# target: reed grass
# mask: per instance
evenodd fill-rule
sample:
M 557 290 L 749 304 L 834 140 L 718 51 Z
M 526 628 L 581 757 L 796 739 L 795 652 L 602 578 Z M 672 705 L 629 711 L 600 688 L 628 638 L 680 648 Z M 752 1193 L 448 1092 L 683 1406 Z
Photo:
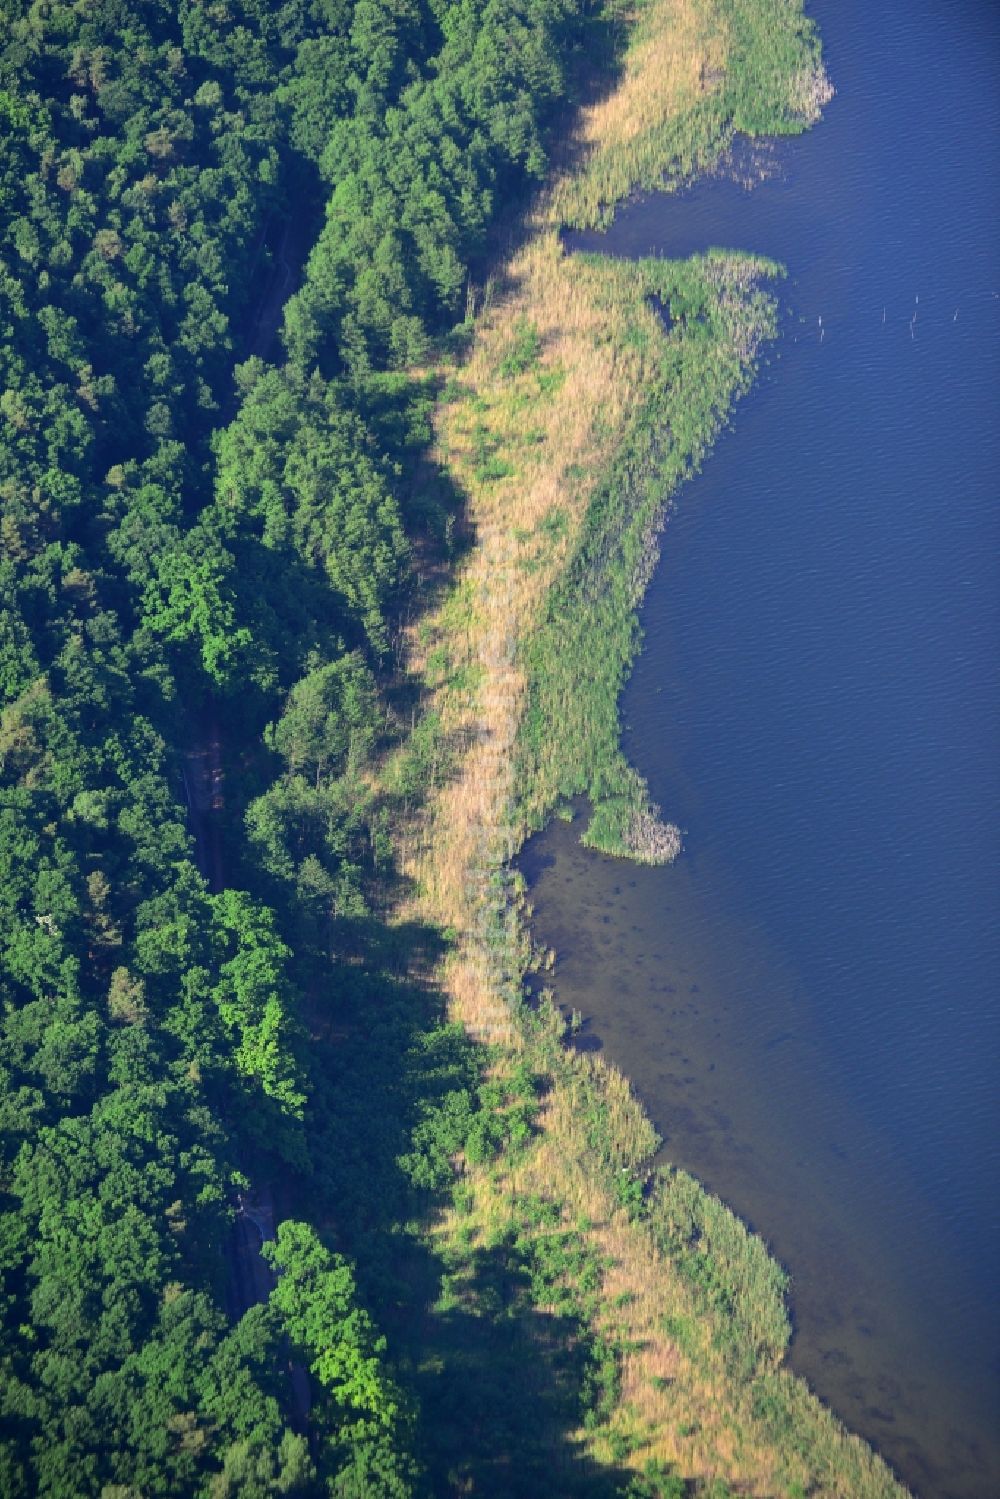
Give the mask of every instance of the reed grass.
M 593 490 L 565 567 L 550 589 L 523 653 L 529 685 L 517 767 L 518 801 L 529 826 L 539 825 L 557 799 L 587 793 L 595 808 L 584 840 L 607 852 L 663 863 L 676 854 L 680 841 L 649 804 L 644 783 L 621 755 L 618 701 L 624 677 L 638 644 L 634 613 L 656 559 L 659 529 L 673 492 L 699 465 L 736 397 L 749 384 L 759 343 L 774 331 L 773 301 L 757 288 L 760 276 L 777 274 L 779 267 L 761 259 L 715 254 L 682 264 L 654 261 L 601 266 L 605 296 L 622 306 L 649 304 L 654 299 L 672 309 L 674 324 L 667 335 L 660 324 L 643 360 L 642 386 L 622 439 Z
M 885 1496 L 901 1494 L 886 1466 L 781 1366 L 789 1334 L 782 1272 L 743 1224 L 683 1172 L 650 1169 L 657 1136 L 619 1071 L 564 1045 L 564 1020 L 549 1001 L 526 1003 L 523 976 L 534 960 L 522 884 L 508 867 L 527 832 L 565 795 L 585 790 L 597 804 L 590 838 L 626 852 L 637 816 L 656 817 L 618 745 L 617 693 L 636 644 L 635 606 L 652 568 L 663 512 L 675 487 L 700 462 L 735 398 L 751 379 L 757 349 L 772 330 L 773 307 L 758 282 L 777 268 L 746 256 L 707 257 L 684 266 L 645 262 L 633 266 L 563 253 L 559 225 L 602 222 L 630 189 L 713 162 L 741 119 L 801 124 L 822 90 L 815 36 L 794 0 L 650 0 L 636 17 L 618 87 L 582 117 L 577 170 L 555 182 L 535 207 L 522 244 L 485 294 L 462 365 L 441 371 L 445 393 L 436 417 L 436 458 L 464 494 L 474 542 L 450 596 L 410 634 L 410 666 L 433 677 L 432 710 L 448 744 L 464 746 L 403 837 L 401 855 L 414 894 L 398 914 L 446 928 L 456 940 L 440 975 L 452 1015 L 485 1043 L 494 1076 L 521 1066 L 544 1082 L 531 1142 L 484 1166 L 465 1165 L 454 1203 L 428 1230 L 439 1251 L 455 1268 L 453 1296 L 462 1296 L 462 1266 L 481 1246 L 510 1241 L 537 1271 L 539 1310 L 567 1295 L 575 1264 L 598 1276 L 598 1293 L 575 1301 L 603 1370 L 617 1371 L 572 1441 L 596 1461 L 678 1476 L 697 1494 Z M 653 297 L 670 306 L 674 325 L 665 329 Z
M 561 179 L 552 195 L 551 212 L 558 221 L 574 228 L 605 227 L 619 203 L 637 189 L 676 189 L 700 172 L 714 167 L 739 131 L 754 135 L 795 133 L 814 123 L 833 91 L 822 64 L 817 31 L 797 0 L 662 0 L 636 10 L 633 37 L 617 88 L 582 115 L 577 138 L 581 169 Z

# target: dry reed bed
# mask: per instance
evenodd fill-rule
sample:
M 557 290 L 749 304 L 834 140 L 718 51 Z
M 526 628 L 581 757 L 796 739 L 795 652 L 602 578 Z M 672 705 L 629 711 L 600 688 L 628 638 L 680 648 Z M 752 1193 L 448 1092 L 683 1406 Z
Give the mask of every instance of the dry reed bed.
M 666 334 L 652 309 L 608 296 L 615 279 L 598 264 L 565 256 L 554 226 L 581 192 L 601 195 L 615 174 L 601 171 L 601 153 L 608 150 L 612 168 L 700 95 L 721 59 L 719 27 L 711 25 L 711 0 L 654 0 L 644 16 L 619 89 L 584 115 L 580 135 L 587 152 L 582 178 L 558 182 L 537 209 L 527 237 L 480 316 L 468 360 L 451 373 L 457 389 L 437 412 L 437 458 L 464 493 L 475 541 L 450 599 L 411 639 L 411 665 L 418 671 L 431 650 L 443 648 L 469 688 L 438 687 L 433 703 L 448 738 L 466 745 L 452 778 L 436 791 L 404 842 L 401 858 L 415 892 L 402 916 L 427 920 L 456 934 L 456 947 L 441 973 L 451 1012 L 476 1037 L 515 1054 L 527 1044 L 502 985 L 505 961 L 518 981 L 525 953 L 524 933 L 508 923 L 513 952 L 499 958 L 488 933 L 496 877 L 519 847 L 525 832 L 514 817 L 513 769 L 527 686 L 519 654 L 579 532 L 590 499 L 635 416 L 648 365 Z M 446 1212 L 431 1231 L 451 1245 L 487 1238 L 512 1217 L 518 1200 L 534 1192 L 557 1202 L 607 1265 L 597 1328 L 623 1345 L 621 1397 L 610 1427 L 576 1433 L 580 1446 L 607 1460 L 611 1432 L 627 1434 L 630 1466 L 661 1458 L 690 1480 L 722 1479 L 739 1493 L 899 1494 L 886 1469 L 793 1381 L 789 1382 L 809 1456 L 798 1456 L 754 1414 L 747 1390 L 734 1381 L 708 1321 L 698 1316 L 691 1289 L 642 1221 L 633 1221 L 615 1200 L 605 1167 L 596 1162 L 583 1125 L 584 1097 L 599 1096 L 623 1162 L 633 1169 L 655 1146 L 653 1133 L 621 1074 L 589 1057 L 564 1052 L 541 1111 L 535 1143 L 513 1163 L 468 1173 L 473 1213 Z M 538 353 L 526 369 L 504 367 L 525 326 L 538 334 Z M 689 1330 L 683 1347 L 670 1329 L 680 1322 Z M 624 337 L 638 323 L 645 338 Z
M 475 901 L 485 876 L 519 847 L 524 830 L 511 824 L 511 774 L 527 684 L 517 654 L 582 522 L 591 493 L 616 438 L 625 429 L 643 384 L 645 355 L 619 337 L 628 308 L 610 306 L 601 294 L 600 268 L 565 256 L 555 233 L 540 218 L 535 233 L 507 270 L 504 291 L 479 321 L 470 358 L 458 373 L 463 395 L 439 409 L 437 457 L 464 491 L 476 543 L 460 582 L 463 610 L 446 609 L 443 619 L 422 623 L 424 643 L 444 641 L 455 664 L 473 667 L 478 689 L 473 698 L 442 689 L 436 703 L 446 733 L 469 743 L 456 776 L 434 798 L 417 843 L 408 845 L 405 864 L 422 892 L 420 914 L 466 935 L 475 932 Z M 471 936 L 450 966 L 448 983 L 456 1014 L 478 1038 L 517 1044 L 515 1029 L 487 974 L 481 945 Z M 498 373 L 522 318 L 536 330 L 541 346 L 537 366 L 512 377 Z M 477 444 L 484 430 L 493 451 L 510 457 L 516 471 L 499 480 L 477 478 Z M 653 341 L 661 332 L 651 309 L 639 308 Z M 566 522 L 551 540 L 542 529 L 548 517 Z
M 602 220 L 604 208 L 624 198 L 644 176 L 644 169 L 665 125 L 682 118 L 712 89 L 726 57 L 726 33 L 715 7 L 701 0 L 659 0 L 653 5 L 635 8 L 629 19 L 633 32 L 618 84 L 607 96 L 582 111 L 575 138 L 581 159 L 580 169 L 555 183 L 550 207 L 555 222 L 594 226 Z

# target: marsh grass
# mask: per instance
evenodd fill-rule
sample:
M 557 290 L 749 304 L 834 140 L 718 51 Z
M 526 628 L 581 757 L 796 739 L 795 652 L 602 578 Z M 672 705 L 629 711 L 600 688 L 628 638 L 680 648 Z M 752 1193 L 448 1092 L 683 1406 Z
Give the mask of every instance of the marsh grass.
M 531 947 L 523 885 L 508 867 L 526 834 L 566 798 L 585 791 L 595 807 L 588 838 L 611 851 L 635 853 L 636 822 L 654 842 L 660 825 L 642 782 L 619 752 L 618 694 L 637 643 L 635 609 L 655 561 L 659 529 L 675 487 L 697 467 L 753 370 L 758 347 L 773 330 L 773 305 L 758 283 L 778 268 L 747 256 L 710 256 L 685 264 L 624 264 L 563 253 L 560 225 L 601 222 L 634 186 L 682 176 L 714 159 L 735 127 L 795 128 L 807 117 L 804 78 L 818 83 L 816 38 L 794 0 L 652 0 L 638 13 L 618 89 L 583 115 L 579 172 L 556 182 L 536 207 L 519 246 L 483 301 L 460 366 L 443 370 L 434 457 L 464 496 L 472 544 L 451 594 L 409 634 L 410 670 L 424 674 L 442 741 L 463 747 L 401 836 L 401 860 L 413 894 L 398 915 L 446 929 L 454 939 L 440 974 L 451 1015 L 482 1043 L 485 1074 L 500 1084 L 519 1069 L 539 1081 L 528 1137 L 486 1162 L 461 1161 L 453 1201 L 427 1229 L 437 1252 L 455 1267 L 449 1297 L 460 1302 L 474 1262 L 503 1250 L 526 1275 L 537 1317 L 572 1309 L 572 1343 L 586 1355 L 588 1391 L 572 1443 L 598 1467 L 646 1473 L 635 1493 L 676 1492 L 676 1479 L 698 1494 L 885 1496 L 901 1493 L 886 1467 L 780 1366 L 789 1337 L 783 1274 L 759 1239 L 686 1174 L 651 1168 L 658 1138 L 620 1071 L 566 1045 L 564 1020 L 547 998 L 528 1003 L 523 976 L 540 959 Z M 656 306 L 670 307 L 667 331 Z
M 711 255 L 684 263 L 650 261 L 602 266 L 605 300 L 634 310 L 657 301 L 673 313 L 669 334 L 659 324 L 642 351 L 642 386 L 622 439 L 590 495 L 564 569 L 549 589 L 523 653 L 527 674 L 527 700 L 517 770 L 518 801 L 528 826 L 538 826 L 558 799 L 587 793 L 595 809 L 584 840 L 606 852 L 665 863 L 679 851 L 679 834 L 662 823 L 642 781 L 621 755 L 618 703 L 624 676 L 638 645 L 635 610 L 656 559 L 658 531 L 675 488 L 698 467 L 733 402 L 750 381 L 759 344 L 774 331 L 774 303 L 756 287 L 761 276 L 778 274 L 777 265 L 750 257 Z
M 578 132 L 581 169 L 557 183 L 550 203 L 554 220 L 574 228 L 607 227 L 618 204 L 638 189 L 674 189 L 715 164 L 739 131 L 754 135 L 795 133 L 815 121 L 833 92 L 822 65 L 818 34 L 797 0 L 664 0 L 635 8 L 633 40 L 624 63 L 621 80 L 613 93 L 583 113 Z

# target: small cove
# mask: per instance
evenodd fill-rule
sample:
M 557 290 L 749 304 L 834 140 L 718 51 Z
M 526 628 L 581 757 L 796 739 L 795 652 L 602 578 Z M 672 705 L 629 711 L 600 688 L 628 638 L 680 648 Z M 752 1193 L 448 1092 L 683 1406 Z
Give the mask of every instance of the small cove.
M 995 11 L 967 2 L 864 5 L 815 6 L 837 95 L 817 131 L 767 152 L 774 173 L 750 193 L 725 178 L 628 206 L 607 238 L 577 237 L 575 244 L 622 254 L 685 254 L 718 243 L 764 252 L 786 263 L 782 342 L 700 476 L 682 490 L 643 614 L 646 645 L 623 701 L 627 749 L 687 838 L 681 863 L 668 870 L 633 869 L 580 849 L 576 827 L 557 823 L 525 853 L 540 940 L 557 948 L 556 998 L 586 1016 L 583 1044 L 600 1044 L 635 1082 L 675 1162 L 691 1170 L 762 1231 L 793 1275 L 794 1363 L 852 1427 L 874 1441 L 922 1496 L 1000 1493 L 997 1358 L 998 1055 L 997 706 L 996 472 L 1000 264 L 995 246 L 1000 30 Z

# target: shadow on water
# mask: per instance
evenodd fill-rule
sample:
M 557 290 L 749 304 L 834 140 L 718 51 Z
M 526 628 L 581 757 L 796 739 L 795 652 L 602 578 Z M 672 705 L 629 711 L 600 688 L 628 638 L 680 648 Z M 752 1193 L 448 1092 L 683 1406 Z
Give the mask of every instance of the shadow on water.
M 1000 1330 L 995 1286 L 1000 1192 L 997 845 L 1000 623 L 995 485 L 1000 459 L 993 391 L 1000 387 L 1000 260 L 994 236 L 1000 123 L 1000 12 L 969 1 L 824 5 L 813 6 L 838 94 L 815 132 L 740 160 L 730 176 L 626 206 L 608 236 L 573 236 L 573 247 L 632 257 L 733 245 L 775 257 L 789 268 L 777 358 L 704 469 L 681 495 L 643 615 L 645 648 L 623 702 L 626 748 L 687 838 L 681 862 L 669 870 L 630 869 L 581 849 L 576 827 L 557 822 L 525 851 L 539 942 L 560 954 L 549 982 L 566 1012 L 580 1012 L 579 1044 L 599 1046 L 632 1077 L 665 1141 L 665 1156 L 695 1173 L 757 1227 L 791 1271 L 796 1332 L 791 1361 L 850 1425 L 875 1443 L 923 1498 L 985 1499 L 1000 1492 Z

